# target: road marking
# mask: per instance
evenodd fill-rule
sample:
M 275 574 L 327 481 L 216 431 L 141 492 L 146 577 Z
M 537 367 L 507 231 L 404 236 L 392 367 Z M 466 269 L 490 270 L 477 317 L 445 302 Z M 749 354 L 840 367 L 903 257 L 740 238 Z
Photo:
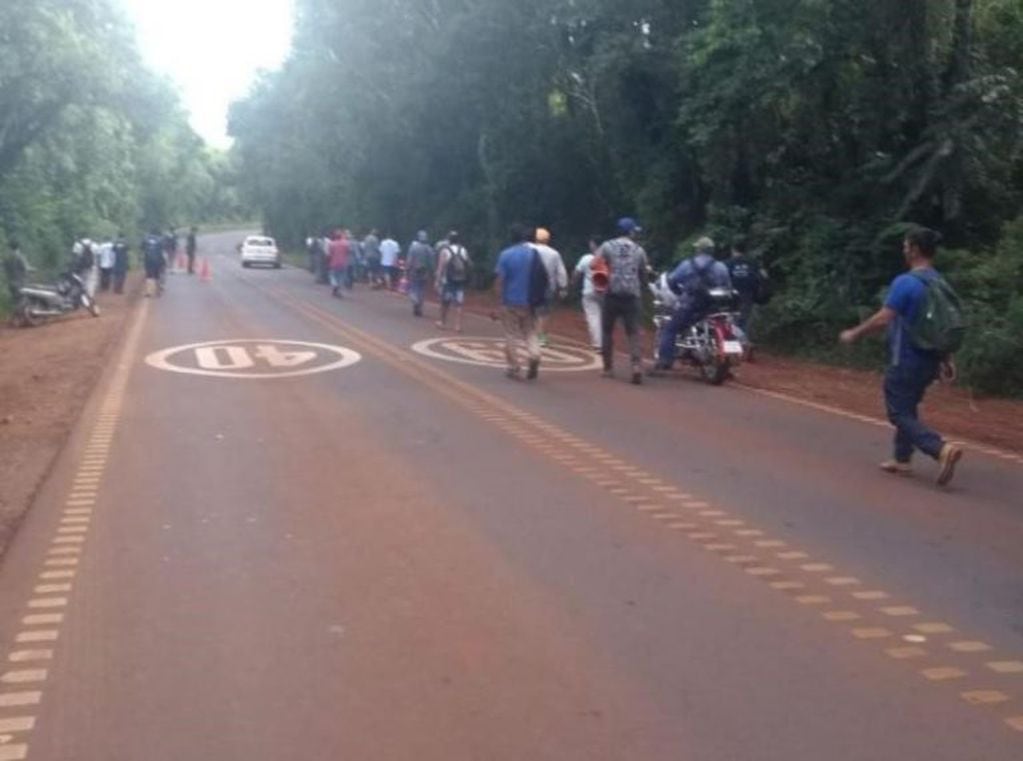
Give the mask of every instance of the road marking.
M 967 672 L 961 669 L 953 667 L 935 667 L 921 670 L 921 674 L 927 679 L 933 681 L 946 681 L 963 678 L 967 676 Z
M 361 361 L 361 355 L 346 347 L 292 340 L 268 339 L 232 339 L 198 343 L 174 347 L 150 354 L 145 361 L 150 367 L 168 372 L 218 378 L 256 380 L 292 378 L 330 372 L 353 366 Z
M 0 745 L 0 761 L 24 761 L 27 757 L 28 746 L 23 744 L 17 745 Z
M 19 732 L 25 732 L 30 731 L 35 727 L 35 717 L 15 717 L 13 718 L 0 718 L 0 733 Z
M 17 663 L 45 660 L 49 660 L 53 658 L 53 651 L 47 649 L 43 650 L 25 650 L 12 652 L 8 657 L 9 661 Z
M 956 630 L 948 624 L 934 622 L 936 623 L 924 623 L 912 626 L 913 629 L 923 634 L 931 635 L 952 633 Z
M 858 620 L 862 618 L 860 614 L 850 611 L 831 611 L 823 614 L 823 617 L 827 620 L 833 622 L 849 622 Z
M 20 644 L 46 642 L 53 642 L 57 640 L 59 636 L 59 631 L 55 630 L 34 630 L 19 633 L 14 640 Z
M 893 632 L 887 629 L 880 627 L 867 627 L 863 628 L 856 628 L 851 631 L 852 635 L 858 639 L 868 640 L 871 639 L 882 639 L 894 636 Z
M 903 646 L 901 647 L 891 648 L 885 651 L 887 655 L 895 659 L 902 660 L 906 660 L 926 657 L 927 651 L 921 647 L 915 646 Z
M 987 663 L 987 667 L 994 672 L 1002 674 L 1019 674 L 1023 673 L 1023 662 L 1019 661 L 997 661 Z
M 961 693 L 961 696 L 964 700 L 972 705 L 993 705 L 1003 703 L 1009 701 L 1010 697 L 1004 693 L 996 690 L 975 690 Z
M 9 684 L 21 684 L 41 682 L 45 681 L 48 673 L 46 669 L 32 669 L 30 670 L 24 670 L 8 671 L 0 676 L 0 683 Z
M 720 515 L 702 515 L 698 511 L 711 509 L 710 503 L 672 486 L 648 484 L 640 481 L 652 475 L 640 468 L 629 468 L 626 460 L 596 445 L 572 444 L 573 450 L 593 464 L 615 472 L 621 480 L 595 479 L 592 474 L 586 475 L 586 481 L 614 486 L 618 494 L 638 497 L 645 493 L 655 493 L 659 499 L 682 503 L 679 507 L 693 512 L 685 516 L 696 520 L 674 521 L 668 518 L 661 525 L 678 532 L 703 549 L 721 549 L 723 559 L 756 579 L 756 572 L 749 574 L 748 567 L 763 568 L 771 567 L 755 555 L 743 553 L 749 548 L 784 550 L 789 545 L 785 541 L 764 536 L 764 532 L 752 527 L 744 529 L 755 532 L 744 545 L 723 544 L 714 533 L 703 530 L 715 518 L 734 520 L 724 510 L 716 510 Z M 481 407 L 502 413 L 503 419 L 513 419 L 548 434 L 553 441 L 570 442 L 562 430 L 516 408 L 514 404 L 463 381 L 429 363 L 423 363 L 383 340 L 340 322 L 334 314 L 307 303 L 300 303 L 288 296 L 269 294 L 296 311 L 365 350 L 465 409 Z M 819 592 L 834 588 L 847 588 L 851 599 L 867 604 L 891 599 L 890 593 L 875 589 L 848 589 L 863 586 L 863 582 L 851 575 L 843 575 L 827 563 L 807 563 L 819 567 L 815 570 L 794 569 L 792 573 L 805 575 L 805 580 L 794 579 L 774 580 L 768 575 L 761 582 L 778 591 L 794 593 L 788 597 L 795 603 L 808 606 L 822 606 L 832 602 L 832 597 Z M 889 646 L 896 635 L 878 624 L 883 623 L 881 609 L 864 606 L 863 610 L 827 611 L 831 613 L 853 613 L 861 625 L 858 629 L 891 632 L 885 636 L 876 635 L 866 638 Z M 928 652 L 920 647 L 905 645 L 878 649 L 893 659 L 923 659 Z M 549 453 L 560 450 L 547 446 L 541 448 L 522 439 L 522 431 L 512 434 L 534 451 L 550 461 Z M 953 664 L 933 668 L 957 668 Z M 820 574 L 832 572 L 825 580 Z M 807 560 L 804 556 L 792 560 Z
M 0 693 L 0 707 L 21 707 L 40 704 L 42 693 L 37 691 L 30 691 L 28 692 Z

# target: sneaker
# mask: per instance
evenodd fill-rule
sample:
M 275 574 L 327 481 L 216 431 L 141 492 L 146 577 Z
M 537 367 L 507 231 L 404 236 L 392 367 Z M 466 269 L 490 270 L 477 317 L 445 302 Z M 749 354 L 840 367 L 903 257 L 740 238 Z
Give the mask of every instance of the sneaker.
M 527 380 L 533 380 L 537 378 L 539 369 L 540 361 L 536 359 L 532 359 L 529 363 L 527 374 L 526 376 Z
M 963 455 L 963 450 L 960 446 L 950 443 L 946 443 L 942 448 L 938 459 L 940 468 L 937 483 L 940 486 L 947 486 L 954 477 L 956 468 Z
M 895 460 L 887 460 L 879 465 L 880 469 L 885 472 L 891 474 L 904 476 L 908 476 L 912 474 L 912 467 L 910 463 L 906 462 L 902 462 Z

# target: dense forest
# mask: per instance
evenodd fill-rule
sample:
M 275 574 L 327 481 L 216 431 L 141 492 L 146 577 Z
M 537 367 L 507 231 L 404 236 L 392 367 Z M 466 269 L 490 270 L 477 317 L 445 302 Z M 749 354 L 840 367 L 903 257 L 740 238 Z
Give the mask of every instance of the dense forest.
M 235 189 L 237 169 L 229 155 L 210 151 L 191 128 L 174 88 L 144 67 L 134 36 L 116 0 L 20 0 L 0 3 L 0 223 L 0 248 L 17 239 L 33 264 L 47 270 L 63 263 L 74 239 L 112 237 L 119 231 L 134 236 L 142 227 L 182 225 L 213 218 L 236 218 L 245 213 Z
M 929 224 L 944 233 L 948 248 L 941 262 L 970 305 L 971 339 L 961 358 L 968 381 L 979 390 L 1017 393 L 1023 390 L 1023 130 L 1023 0 L 390 0 L 296 0 L 297 24 L 292 54 L 281 70 L 264 77 L 232 111 L 231 129 L 250 190 L 270 229 L 288 242 L 330 225 L 388 228 L 405 239 L 417 228 L 460 228 L 479 253 L 494 254 L 510 221 L 525 220 L 550 227 L 571 259 L 590 232 L 605 232 L 617 214 L 636 214 L 646 227 L 648 248 L 662 265 L 676 258 L 695 234 L 709 234 L 722 241 L 744 235 L 780 287 L 761 324 L 759 339 L 796 349 L 831 346 L 836 329 L 876 307 L 882 288 L 900 265 L 898 241 L 906 223 Z

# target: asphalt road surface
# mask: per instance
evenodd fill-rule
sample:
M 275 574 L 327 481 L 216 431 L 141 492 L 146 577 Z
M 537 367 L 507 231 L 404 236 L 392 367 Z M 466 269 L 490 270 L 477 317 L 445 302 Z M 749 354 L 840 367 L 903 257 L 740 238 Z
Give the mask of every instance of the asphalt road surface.
M 0 568 L 0 760 L 67 761 L 456 761 L 647 761 L 1019 761 L 1023 756 L 1023 464 L 971 452 L 951 490 L 938 491 L 924 462 L 916 478 L 898 479 L 874 471 L 889 444 L 887 429 L 732 387 L 712 388 L 683 373 L 638 387 L 600 378 L 585 350 L 558 345 L 536 383 L 513 382 L 494 364 L 496 325 L 468 316 L 466 336 L 441 334 L 398 296 L 361 290 L 337 302 L 303 270 L 242 270 L 232 251 L 238 235 L 205 238 L 213 267 L 211 282 L 174 274 L 164 297 L 143 302 L 122 347 Z

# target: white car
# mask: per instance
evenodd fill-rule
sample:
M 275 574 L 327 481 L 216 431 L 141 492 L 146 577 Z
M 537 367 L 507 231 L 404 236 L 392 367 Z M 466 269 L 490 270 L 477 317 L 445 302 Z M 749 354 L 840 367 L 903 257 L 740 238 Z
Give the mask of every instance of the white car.
M 260 264 L 269 265 L 279 269 L 282 265 L 281 255 L 274 239 L 266 236 L 248 236 L 239 246 L 242 267 L 248 267 L 253 264 Z

